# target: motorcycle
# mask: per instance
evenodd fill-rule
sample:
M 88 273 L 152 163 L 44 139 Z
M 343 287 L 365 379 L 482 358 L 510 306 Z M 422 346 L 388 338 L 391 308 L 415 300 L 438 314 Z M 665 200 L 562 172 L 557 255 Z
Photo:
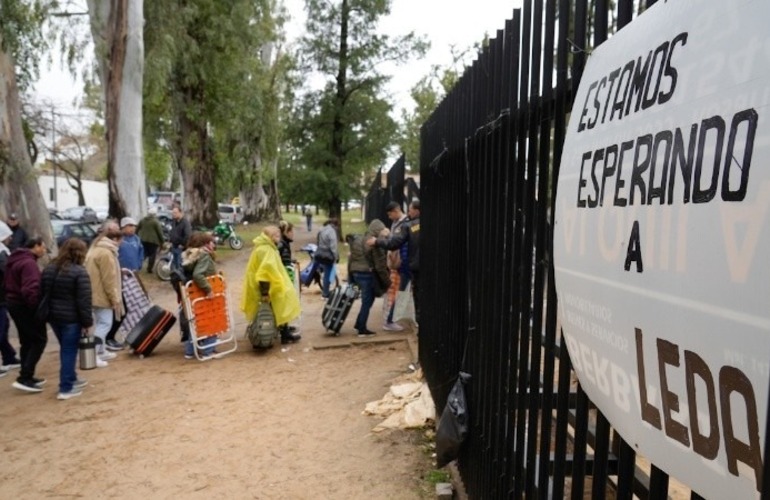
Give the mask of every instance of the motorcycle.
M 173 259 L 171 251 L 171 244 L 167 240 L 162 246 L 158 253 L 154 267 L 154 273 L 161 281 L 169 281 L 172 273 L 172 261 Z
M 322 287 L 322 280 L 323 272 L 321 264 L 317 262 L 314 258 L 317 248 L 317 244 L 309 243 L 300 248 L 300 251 L 307 253 L 310 259 L 310 260 L 304 269 L 300 270 L 300 277 L 299 281 L 300 291 L 303 286 L 308 287 L 314 282 L 320 287 Z M 339 287 L 339 279 L 336 273 L 336 264 L 331 278 L 335 287 Z
M 243 241 L 241 237 L 237 235 L 234 226 L 231 222 L 224 221 L 220 221 L 218 225 L 212 231 L 215 241 L 217 245 L 228 243 L 231 249 L 235 250 L 239 250 L 243 248 Z

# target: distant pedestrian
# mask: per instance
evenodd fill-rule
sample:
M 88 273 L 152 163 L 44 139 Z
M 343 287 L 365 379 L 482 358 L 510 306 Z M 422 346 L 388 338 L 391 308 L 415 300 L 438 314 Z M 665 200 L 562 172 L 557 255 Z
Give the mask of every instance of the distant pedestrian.
M 12 232 L 8 225 L 0 221 L 0 354 L 2 357 L 2 364 L 0 367 L 0 377 L 5 376 L 9 370 L 20 367 L 20 361 L 17 356 L 17 352 L 10 343 L 8 339 L 9 325 L 9 320 L 5 296 L 4 277 L 6 269 L 6 265 L 10 252 L 6 245 L 10 240 Z
M 181 256 L 192 233 L 191 225 L 189 221 L 184 215 L 181 205 L 175 204 L 172 209 L 172 227 L 170 233 L 170 239 L 174 268 L 180 268 L 182 264 Z
M 36 313 L 40 298 L 40 285 L 41 273 L 36 261 L 46 253 L 46 246 L 41 237 L 28 238 L 24 246 L 13 251 L 8 258 L 4 279 L 7 307 L 19 334 L 21 364 L 19 376 L 12 386 L 20 390 L 36 393 L 41 392 L 46 380 L 34 377 L 35 370 L 47 343 L 46 324 L 38 319 Z
M 16 249 L 24 246 L 27 240 L 28 236 L 25 230 L 21 227 L 17 213 L 10 213 L 8 220 L 8 225 L 13 233 L 12 238 L 8 246 L 8 247 L 11 252 Z
M 59 393 L 56 399 L 65 400 L 81 395 L 87 382 L 77 377 L 76 366 L 80 337 L 93 327 L 92 305 L 92 293 L 89 275 L 83 265 L 87 251 L 87 246 L 81 239 L 71 238 L 63 243 L 56 258 L 46 268 L 42 273 L 41 290 L 50 290 L 50 300 L 48 320 L 60 344 L 60 360 Z
M 313 214 L 311 209 L 308 205 L 304 210 L 304 214 L 306 221 L 307 231 L 310 232 L 312 231 L 312 222 Z
M 140 271 L 144 260 L 144 249 L 141 241 L 136 232 L 137 225 L 135 220 L 130 217 L 122 217 L 120 225 L 123 236 L 120 244 L 118 256 L 121 268 L 128 269 L 132 271 Z
M 315 261 L 319 263 L 323 269 L 322 286 L 322 294 L 323 298 L 329 298 L 331 278 L 335 268 L 335 264 L 339 261 L 337 228 L 339 224 L 337 218 L 329 218 L 324 224 L 317 237 L 317 249 L 314 256 Z
M 142 243 L 144 251 L 144 256 L 148 261 L 147 272 L 151 274 L 153 271 L 157 254 L 159 249 L 164 241 L 163 227 L 157 217 L 157 209 L 153 207 L 149 209 L 148 214 L 139 221 L 136 232 Z

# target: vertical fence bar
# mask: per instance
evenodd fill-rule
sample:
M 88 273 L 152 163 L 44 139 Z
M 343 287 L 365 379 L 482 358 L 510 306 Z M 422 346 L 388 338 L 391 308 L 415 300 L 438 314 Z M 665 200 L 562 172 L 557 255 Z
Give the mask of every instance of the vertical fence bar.
M 540 385 L 542 285 L 542 279 L 538 282 L 537 278 L 535 256 L 538 251 L 535 235 L 538 231 L 539 219 L 539 204 L 546 200 L 538 200 L 539 183 L 542 179 L 543 171 L 547 169 L 547 158 L 539 157 L 542 151 L 541 128 L 544 118 L 543 102 L 541 81 L 543 0 L 535 0 L 532 16 L 532 39 L 531 56 L 532 60 L 531 79 L 531 102 L 530 139 L 528 151 L 528 184 L 526 229 L 528 234 L 525 250 L 527 258 L 525 265 L 525 273 L 528 286 L 525 292 L 527 311 L 522 322 L 525 334 L 530 338 L 530 351 L 528 397 L 527 444 L 527 496 L 534 499 L 537 476 L 537 445 L 539 437 Z
M 519 464 L 515 454 L 517 422 L 519 417 L 518 410 L 518 373 L 516 365 L 519 356 L 518 347 L 519 342 L 517 296 L 515 284 L 517 283 L 517 250 L 519 213 L 518 206 L 518 175 L 522 151 L 519 138 L 522 131 L 520 103 L 520 88 L 521 84 L 520 71 L 521 49 L 521 10 L 515 8 L 510 36 L 511 46 L 511 82 L 509 94 L 510 110 L 510 130 L 506 137 L 513 154 L 506 171 L 506 212 L 508 216 L 506 227 L 506 276 L 511 284 L 509 293 L 510 301 L 506 302 L 507 310 L 506 318 L 507 340 L 510 364 L 507 369 L 507 380 L 508 384 L 507 403 L 509 422 L 507 430 L 508 440 L 508 462 L 506 466 L 506 477 L 508 481 L 508 497 L 514 492 L 518 483 Z
M 620 440 L 619 449 L 618 472 L 618 486 L 616 494 L 618 500 L 630 500 L 633 496 L 633 487 L 635 479 L 635 467 L 636 455 L 634 449 L 627 443 L 623 440 Z
M 574 432 L 574 439 L 573 466 L 571 476 L 572 481 L 571 488 L 571 496 L 572 500 L 582 500 L 584 496 L 585 477 L 587 473 L 586 460 L 587 462 L 587 448 L 588 430 L 589 408 L 590 401 L 580 385 L 578 387 L 576 401 Z
M 554 118 L 553 85 L 556 13 L 556 0 L 547 0 L 545 8 L 545 20 L 544 27 L 542 105 L 541 125 L 540 180 L 538 197 L 541 208 L 538 219 L 536 266 L 536 283 L 542 283 L 543 290 L 536 292 L 536 308 L 540 302 L 539 310 L 534 316 L 541 318 L 545 307 L 545 329 L 543 345 L 543 366 L 540 381 L 540 439 L 538 473 L 538 495 L 548 497 L 549 493 L 551 449 L 551 436 L 553 419 L 554 393 L 554 376 L 556 347 L 555 343 L 556 323 L 556 301 L 551 262 L 550 233 L 553 199 L 550 185 L 556 185 L 556 177 L 552 177 L 553 168 L 552 159 L 556 144 L 551 141 L 551 127 Z M 534 335 L 541 336 L 540 327 L 536 326 Z

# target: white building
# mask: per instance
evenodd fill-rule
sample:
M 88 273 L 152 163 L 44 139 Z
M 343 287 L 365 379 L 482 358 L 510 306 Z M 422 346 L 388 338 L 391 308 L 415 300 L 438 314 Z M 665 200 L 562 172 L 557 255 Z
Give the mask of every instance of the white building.
M 38 184 L 46 204 L 48 208 L 54 208 L 58 210 L 62 210 L 71 207 L 78 206 L 78 196 L 76 190 L 71 187 L 63 175 L 54 176 L 50 175 L 40 175 L 38 178 Z M 85 205 L 90 207 L 99 206 L 107 206 L 109 202 L 108 186 L 106 182 L 95 181 L 91 180 L 83 180 L 82 182 Z

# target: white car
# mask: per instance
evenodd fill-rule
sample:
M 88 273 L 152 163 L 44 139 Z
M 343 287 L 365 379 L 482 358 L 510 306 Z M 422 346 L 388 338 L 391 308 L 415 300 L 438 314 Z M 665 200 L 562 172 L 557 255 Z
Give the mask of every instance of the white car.
M 241 205 L 222 204 L 218 204 L 218 215 L 219 219 L 226 222 L 230 222 L 234 224 L 239 224 L 243 219 L 243 213 Z
M 101 223 L 105 221 L 109 216 L 109 208 L 106 206 L 95 206 L 93 208 L 96 213 L 97 219 L 98 222 Z

